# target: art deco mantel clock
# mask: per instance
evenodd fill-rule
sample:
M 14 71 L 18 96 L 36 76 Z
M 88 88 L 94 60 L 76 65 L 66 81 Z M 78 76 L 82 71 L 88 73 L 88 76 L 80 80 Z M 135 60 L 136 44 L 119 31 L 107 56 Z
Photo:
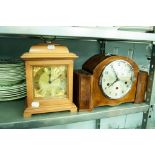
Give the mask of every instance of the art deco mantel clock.
M 76 54 L 70 53 L 67 47 L 55 44 L 54 44 L 48 43 L 50 44 L 41 44 L 35 45 L 30 48 L 29 52 L 25 53 L 20 57 L 25 60 L 26 72 L 27 95 L 27 107 L 24 112 L 24 117 L 29 117 L 33 114 L 52 112 L 70 110 L 68 111 L 74 112 L 78 110 L 72 101 L 73 81 L 73 60 L 78 57 L 77 56 Z
M 144 101 L 147 81 L 148 72 L 140 71 L 137 64 L 132 60 L 127 57 L 121 56 L 104 56 L 103 54 L 99 54 L 94 56 L 90 58 L 83 64 L 82 69 L 74 72 L 74 102 L 78 106 L 79 110 L 92 110 L 94 106 L 95 107 L 99 106 L 108 105 L 112 106 L 127 102 L 134 102 L 139 103 Z

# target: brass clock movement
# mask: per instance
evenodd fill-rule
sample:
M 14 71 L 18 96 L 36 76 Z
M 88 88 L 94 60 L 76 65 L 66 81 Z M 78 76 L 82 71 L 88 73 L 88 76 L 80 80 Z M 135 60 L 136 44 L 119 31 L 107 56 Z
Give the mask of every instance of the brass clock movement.
M 74 72 L 74 101 L 80 110 L 85 110 L 83 109 L 92 110 L 94 106 L 95 107 L 99 106 L 108 105 L 112 106 L 127 102 L 134 102 L 139 103 L 144 101 L 147 81 L 148 72 L 140 71 L 137 64 L 132 60 L 127 57 L 123 56 L 104 56 L 103 54 L 99 54 L 90 58 L 83 64 L 82 69 Z
M 27 107 L 24 112 L 24 117 L 31 117 L 32 114 L 52 112 L 69 110 L 69 111 L 73 112 L 77 111 L 77 109 L 72 100 L 73 82 L 73 60 L 78 57 L 74 54 L 69 52 L 67 48 L 63 46 L 49 43 L 50 44 L 41 44 L 35 45 L 31 47 L 29 52 L 25 53 L 20 57 L 25 60 L 26 70 L 27 97 Z

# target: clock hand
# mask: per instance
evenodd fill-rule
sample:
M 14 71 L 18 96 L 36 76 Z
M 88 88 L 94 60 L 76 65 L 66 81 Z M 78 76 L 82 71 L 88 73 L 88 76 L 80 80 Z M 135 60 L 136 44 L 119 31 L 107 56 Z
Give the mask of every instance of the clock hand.
M 108 88 L 112 86 L 114 83 L 118 81 L 118 79 L 117 79 L 109 85 Z
M 113 66 L 112 64 L 111 66 L 115 74 L 116 80 L 117 82 L 119 79 Z
M 49 72 L 50 70 L 49 77 L 49 81 L 48 81 L 50 85 L 52 81 L 51 80 L 51 67 L 50 69 Z
M 116 80 L 109 85 L 108 87 L 111 87 L 115 82 L 119 81 L 119 79 L 113 66 L 112 64 L 111 66 L 115 74 Z
M 59 76 L 51 81 L 51 79 L 49 83 L 51 84 L 52 82 L 56 80 L 63 75 L 61 73 Z

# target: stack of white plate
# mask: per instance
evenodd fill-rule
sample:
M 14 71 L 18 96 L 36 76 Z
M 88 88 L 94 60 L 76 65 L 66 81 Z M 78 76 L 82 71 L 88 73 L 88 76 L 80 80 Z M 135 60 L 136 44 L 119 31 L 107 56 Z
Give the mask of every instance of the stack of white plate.
M 17 99 L 25 97 L 26 93 L 25 76 L 25 68 L 24 64 L 21 60 L 17 59 L 4 58 L 0 58 L 0 101 L 4 101 Z

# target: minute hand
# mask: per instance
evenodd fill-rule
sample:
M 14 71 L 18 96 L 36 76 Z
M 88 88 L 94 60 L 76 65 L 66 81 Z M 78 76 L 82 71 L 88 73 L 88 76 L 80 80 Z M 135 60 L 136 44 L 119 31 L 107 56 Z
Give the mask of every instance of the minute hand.
M 111 66 L 114 72 L 116 77 L 116 81 L 120 80 L 119 79 L 113 66 L 112 64 Z

